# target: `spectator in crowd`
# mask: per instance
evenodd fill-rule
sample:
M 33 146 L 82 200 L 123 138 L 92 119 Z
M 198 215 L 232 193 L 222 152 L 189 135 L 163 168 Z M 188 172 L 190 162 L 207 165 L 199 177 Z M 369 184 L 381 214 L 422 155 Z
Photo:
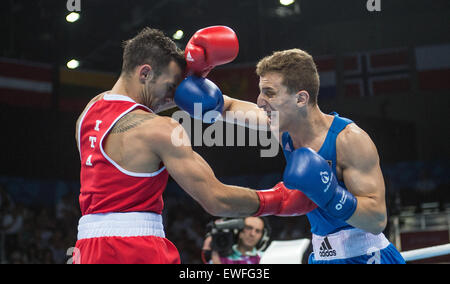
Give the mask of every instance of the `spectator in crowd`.
M 216 236 L 213 233 L 206 238 L 203 245 L 203 249 L 204 253 L 211 251 L 211 259 L 210 263 L 215 264 L 259 264 L 262 254 L 262 242 L 268 243 L 270 236 L 270 228 L 267 222 L 267 220 L 260 217 L 248 217 L 242 220 L 245 222 L 243 228 L 239 230 L 237 234 L 236 243 L 232 244 L 230 242 L 231 249 L 226 248 L 226 252 L 222 251 L 217 251 L 214 247 L 213 243 Z

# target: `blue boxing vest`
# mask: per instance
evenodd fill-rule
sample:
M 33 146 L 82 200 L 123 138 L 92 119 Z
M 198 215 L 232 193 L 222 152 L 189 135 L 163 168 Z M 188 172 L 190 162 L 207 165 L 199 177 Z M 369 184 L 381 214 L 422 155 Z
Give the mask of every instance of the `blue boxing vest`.
M 319 207 L 307 214 L 307 216 L 311 225 L 311 232 L 316 235 L 323 236 L 342 230 L 354 228 L 345 222 L 332 217 L 324 210 Z M 336 166 L 336 139 L 338 134 L 349 124 L 354 122 L 346 118 L 339 117 L 337 113 L 333 112 L 334 118 L 325 140 L 318 153 L 321 156 L 330 163 L 335 176 L 337 177 Z M 291 153 L 295 150 L 293 146 L 292 140 L 288 132 L 284 132 L 282 135 L 282 147 L 287 162 L 289 162 Z M 343 181 L 338 181 L 340 186 L 347 190 Z

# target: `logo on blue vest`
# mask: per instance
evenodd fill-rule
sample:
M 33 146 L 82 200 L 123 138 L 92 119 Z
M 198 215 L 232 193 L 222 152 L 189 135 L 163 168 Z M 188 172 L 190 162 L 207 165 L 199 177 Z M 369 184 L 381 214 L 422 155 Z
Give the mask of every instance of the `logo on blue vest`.
M 285 150 L 291 152 L 292 152 L 292 150 L 289 144 L 290 143 L 286 143 Z

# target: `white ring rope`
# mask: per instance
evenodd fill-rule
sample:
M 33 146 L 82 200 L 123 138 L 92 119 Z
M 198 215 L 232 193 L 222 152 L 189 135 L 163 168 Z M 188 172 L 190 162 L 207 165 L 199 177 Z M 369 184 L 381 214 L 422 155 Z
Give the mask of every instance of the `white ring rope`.
M 444 255 L 450 254 L 450 242 L 449 244 L 441 245 L 430 247 L 419 249 L 402 252 L 401 253 L 401 254 L 405 260 L 406 261 L 412 261 L 417 260 L 434 257 Z

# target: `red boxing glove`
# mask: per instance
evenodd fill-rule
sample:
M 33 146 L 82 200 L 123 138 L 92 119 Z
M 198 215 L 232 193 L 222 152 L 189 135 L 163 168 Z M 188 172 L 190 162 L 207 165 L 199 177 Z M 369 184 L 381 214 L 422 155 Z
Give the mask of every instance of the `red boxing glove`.
M 284 216 L 298 216 L 306 214 L 317 208 L 317 205 L 307 197 L 304 193 L 299 190 L 292 190 L 285 187 L 283 182 L 280 182 L 273 188 L 269 190 L 264 190 L 256 191 L 260 200 L 260 206 L 258 212 L 253 216 L 265 216 L 269 215 Z
M 185 57 L 187 64 L 187 77 L 194 74 L 205 78 L 211 70 L 216 66 L 225 64 L 231 62 L 237 57 L 239 50 L 239 45 L 237 37 L 235 33 L 231 28 L 224 26 L 212 26 L 197 31 L 189 41 L 185 49 Z

